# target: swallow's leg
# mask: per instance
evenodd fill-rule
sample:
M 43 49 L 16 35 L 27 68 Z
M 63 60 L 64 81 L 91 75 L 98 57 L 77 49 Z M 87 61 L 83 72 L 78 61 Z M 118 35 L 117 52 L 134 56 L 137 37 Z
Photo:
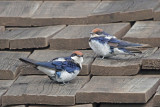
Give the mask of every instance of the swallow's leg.
M 63 86 L 67 83 L 63 82 L 59 84 L 61 85 L 62 86 Z
M 69 84 L 71 82 L 67 81 L 66 84 Z
M 133 56 L 135 56 L 137 55 L 133 53 Z
M 50 76 L 48 76 L 50 80 L 55 80 Z

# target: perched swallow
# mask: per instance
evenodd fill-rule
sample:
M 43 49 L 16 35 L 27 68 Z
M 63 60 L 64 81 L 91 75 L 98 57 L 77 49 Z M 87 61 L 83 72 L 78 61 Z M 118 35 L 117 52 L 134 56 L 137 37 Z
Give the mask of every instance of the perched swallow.
M 97 55 L 102 56 L 102 60 L 105 57 L 109 57 L 114 55 L 123 54 L 134 55 L 133 53 L 126 49 L 126 47 L 137 47 L 142 46 L 141 44 L 133 43 L 117 39 L 116 37 L 109 34 L 103 31 L 103 29 L 97 28 L 95 28 L 95 30 L 94 28 L 90 34 L 91 34 L 89 41 L 89 44 L 91 48 Z
M 65 84 L 65 82 L 68 82 L 75 78 L 79 73 L 82 68 L 83 57 L 83 53 L 79 51 L 76 51 L 72 53 L 70 57 L 64 57 L 56 58 L 51 61 L 47 61 L 43 62 L 32 60 L 34 59 L 23 58 L 19 58 L 19 60 L 20 60 L 27 63 L 34 65 L 35 65 L 36 68 L 41 71 L 47 75 L 48 75 L 49 78 L 54 81 Z

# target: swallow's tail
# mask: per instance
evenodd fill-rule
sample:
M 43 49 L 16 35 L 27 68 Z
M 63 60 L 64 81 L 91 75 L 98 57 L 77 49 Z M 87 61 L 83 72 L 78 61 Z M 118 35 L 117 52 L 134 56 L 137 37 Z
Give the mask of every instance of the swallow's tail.
M 133 43 L 127 42 L 129 43 L 127 47 L 131 47 L 142 48 L 151 48 L 152 46 L 148 44 L 143 44 Z
M 148 44 L 140 44 L 142 45 L 137 47 L 144 48 L 152 48 L 152 46 Z
M 34 59 L 23 58 L 19 58 L 20 61 L 33 65 L 36 65 L 37 67 L 37 61 L 33 60 Z
M 21 60 L 23 62 L 36 66 L 36 68 L 44 73 L 49 76 L 54 76 L 55 74 L 55 70 L 51 69 L 50 70 L 51 64 L 48 62 L 39 62 L 35 60 L 26 58 L 19 58 L 19 60 Z M 48 65 L 48 66 L 47 67 L 47 65 Z
M 124 54 L 131 55 L 136 55 L 127 49 L 123 48 L 118 48 L 119 50 L 123 52 L 123 54 L 126 53 Z

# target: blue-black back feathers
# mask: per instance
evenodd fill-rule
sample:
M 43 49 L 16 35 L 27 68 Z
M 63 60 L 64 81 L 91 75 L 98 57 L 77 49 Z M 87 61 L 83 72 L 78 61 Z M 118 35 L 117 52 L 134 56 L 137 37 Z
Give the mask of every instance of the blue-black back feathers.
M 21 61 L 32 64 L 38 66 L 46 67 L 47 68 L 56 70 L 57 72 L 60 71 L 58 72 L 65 70 L 70 73 L 74 72 L 74 70 L 80 70 L 81 68 L 79 64 L 75 63 L 71 60 L 67 61 L 56 61 L 42 62 L 37 61 L 30 59 L 24 58 L 20 58 Z

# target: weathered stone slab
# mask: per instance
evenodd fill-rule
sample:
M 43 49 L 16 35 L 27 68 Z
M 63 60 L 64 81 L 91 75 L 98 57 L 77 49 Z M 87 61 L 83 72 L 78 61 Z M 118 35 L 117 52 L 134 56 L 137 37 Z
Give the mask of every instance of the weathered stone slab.
M 23 32 L 25 30 L 23 29 L 24 30 L 19 30 L 9 31 L 7 30 L 2 33 L 0 33 L 0 49 L 5 49 L 10 47 L 10 45 L 9 41 L 14 38 L 19 34 Z
M 5 105 L 20 104 L 40 104 L 59 105 L 74 105 L 75 103 L 75 95 L 80 88 L 87 82 L 89 81 L 89 77 L 87 76 L 83 76 L 77 77 L 69 83 L 65 85 L 62 85 L 55 83 L 52 81 L 46 76 L 20 76 L 13 84 L 7 92 L 3 97 L 3 99 L 2 103 L 5 107 Z
M 0 32 L 4 32 L 5 30 L 5 26 L 0 26 Z
M 152 49 L 147 49 L 142 51 L 142 53 L 135 53 L 135 56 L 131 55 L 119 55 L 103 59 L 99 58 L 101 57 L 96 58 L 92 64 L 91 69 L 91 74 L 96 75 L 101 75 L 105 76 L 103 75 L 111 76 L 134 75 L 138 73 L 140 71 L 142 63 L 142 58 L 146 57 L 147 56 L 151 56 L 149 55 L 156 51 L 154 50 L 158 48 L 150 48 Z
M 89 48 L 88 39 L 89 41 L 90 34 L 89 34 L 93 29 L 98 27 L 99 28 L 105 29 L 103 30 L 107 32 L 110 34 L 114 35 L 119 38 L 120 38 L 125 35 L 125 34 L 130 28 L 130 24 L 128 23 L 112 23 L 114 24 L 110 24 L 94 25 L 71 25 L 67 27 L 56 35 L 50 39 L 50 49 L 57 49 L 55 50 L 64 49 L 84 49 Z
M 5 93 L 11 85 L 13 82 L 13 80 L 0 80 L 0 107 L 2 103 L 2 95 L 6 94 Z
M 153 10 L 160 6 L 160 2 L 157 0 L 131 0 L 133 1 L 129 0 L 128 1 L 128 3 L 125 2 L 127 1 L 122 1 L 126 3 L 124 6 L 125 7 L 121 13 L 120 11 L 120 15 L 121 21 L 135 21 L 149 19 L 153 19 L 154 15 L 154 14 Z
M 154 10 L 154 20 L 156 21 L 160 21 L 160 7 L 158 7 L 158 8 Z
M 42 3 L 42 1 L 0 1 L 0 25 L 9 26 L 31 26 L 32 24 L 31 20 L 30 19 L 30 18 L 39 7 Z
M 5 51 L 0 51 L 0 79 L 13 79 L 19 74 L 19 70 L 18 70 L 21 64 L 21 60 L 20 62 L 19 59 L 21 57 L 28 57 L 30 53 L 31 52 L 21 52 Z
M 142 59 L 142 69 L 160 69 L 160 49 L 158 49 L 155 53 L 150 56 L 147 57 Z
M 123 39 L 128 41 L 140 43 L 149 44 L 153 46 L 158 47 L 160 46 L 160 35 L 159 37 L 160 29 L 160 22 L 158 21 L 138 21 L 140 22 L 136 22 L 133 26 L 127 33 L 123 38 Z
M 92 13 L 88 18 L 90 24 L 91 23 L 107 23 L 111 22 L 126 21 L 133 21 L 149 19 L 153 18 L 153 10 L 159 6 L 159 2 L 156 0 L 150 1 L 152 0 L 122 0 L 118 1 L 102 1 Z
M 160 86 L 159 86 L 155 95 L 153 99 L 154 101 L 154 107 L 159 107 L 160 105 Z
M 100 107 L 154 107 L 153 104 L 154 106 L 154 102 L 152 97 L 147 103 L 140 103 L 138 104 L 134 103 L 130 104 L 126 104 L 122 103 L 124 104 L 118 103 L 106 103 L 100 104 Z
M 43 27 L 29 28 L 25 30 L 21 33 L 17 35 L 9 41 L 10 43 L 10 49 L 16 49 L 31 48 L 38 48 L 47 47 L 49 44 L 49 40 L 48 42 L 49 38 L 51 38 L 55 34 L 61 30 L 66 26 L 64 25 L 58 25 L 60 26 L 55 26 Z M 21 31 L 24 29 L 18 29 Z
M 7 106 L 10 107 L 29 107 L 26 105 L 9 105 L 11 106 Z
M 32 17 L 33 25 L 44 26 L 44 25 L 67 24 L 86 24 L 87 22 L 87 17 L 93 10 L 97 6 L 100 1 L 45 1 L 41 6 L 34 14 Z
M 71 51 L 65 50 L 61 51 L 63 50 L 37 50 L 33 52 L 29 57 L 29 58 L 34 59 L 40 61 L 49 61 L 53 59 L 53 58 L 60 57 L 70 56 L 72 54 L 73 50 Z M 93 51 L 87 50 L 81 50 L 82 53 L 83 51 L 84 57 L 84 61 L 82 65 L 82 69 L 79 75 L 88 75 L 90 73 L 91 65 L 95 57 L 95 53 L 94 55 Z M 21 75 L 28 75 L 39 74 L 43 74 L 43 73 L 36 69 L 31 66 L 27 66 L 29 65 L 25 66 L 22 66 L 24 67 L 20 69 L 21 73 Z
M 95 102 L 100 103 L 100 102 L 109 103 L 146 103 L 152 96 L 156 91 L 156 90 L 158 87 L 160 82 L 160 78 L 150 77 L 133 77 L 123 76 L 119 77 L 113 76 L 93 76 L 91 80 L 82 88 L 77 92 L 76 97 L 76 103 L 91 103 Z
M 32 105 L 28 107 L 94 107 L 93 104 L 75 104 L 77 105 L 69 106 L 60 106 L 54 105 L 56 106 L 52 105 L 51 106 L 49 105 L 39 105 L 35 106 L 37 105 L 33 106 Z
M 105 1 L 96 0 L 90 1 L 38 1 L 34 1 L 25 0 L 21 1 L 0 1 L 1 3 L 0 8 L 1 6 L 0 13 L 0 25 L 9 26 L 39 26 L 63 24 L 69 25 L 74 24 L 102 24 L 111 22 L 128 21 L 133 21 L 151 19 L 154 17 L 153 12 L 154 14 L 153 10 L 157 8 L 160 4 L 157 0 L 135 0 Z
M 31 48 L 40 48 L 47 47 L 49 44 L 49 40 L 48 42 L 49 38 L 51 38 L 55 34 L 61 30 L 66 26 L 64 25 L 59 25 L 57 26 L 40 27 L 28 28 L 19 28 L 11 29 L 7 30 L 1 34 L 0 35 L 0 44 L 3 44 L 0 47 L 2 49 L 8 48 L 12 49 L 16 49 Z

